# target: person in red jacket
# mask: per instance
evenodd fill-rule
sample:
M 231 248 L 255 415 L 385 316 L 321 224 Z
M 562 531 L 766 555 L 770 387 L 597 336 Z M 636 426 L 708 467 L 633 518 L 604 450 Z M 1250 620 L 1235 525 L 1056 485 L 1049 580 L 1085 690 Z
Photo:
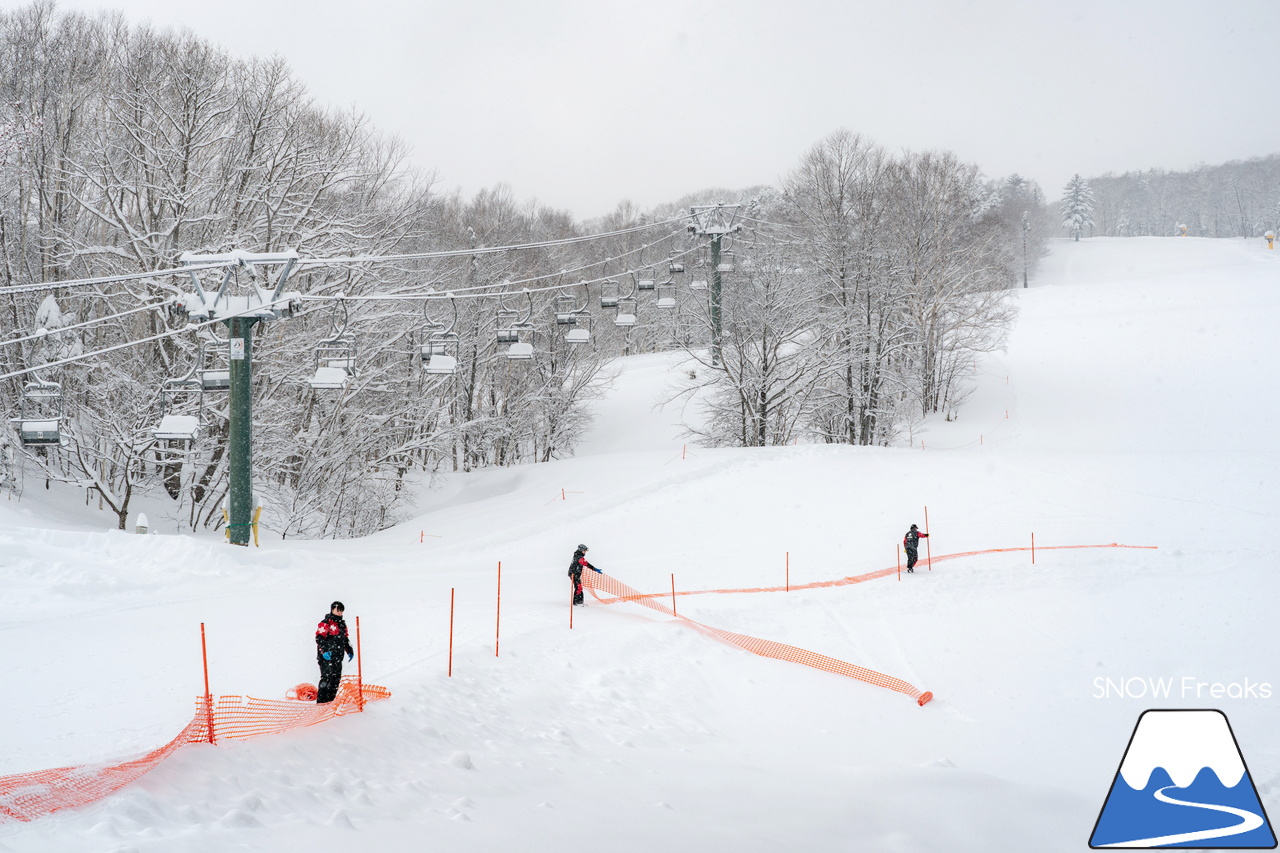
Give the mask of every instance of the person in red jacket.
M 580 544 L 574 554 L 571 563 L 568 573 L 572 581 L 573 587 L 573 605 L 585 605 L 581 578 L 584 567 L 600 573 L 602 571 L 588 562 L 585 555 L 588 549 L 586 545 Z
M 904 535 L 903 544 L 907 557 L 907 571 L 912 572 L 918 558 L 918 543 L 920 538 L 928 538 L 928 534 L 919 532 L 916 524 L 911 524 L 909 531 Z
M 341 601 L 334 601 L 331 605 L 331 610 L 319 623 L 316 630 L 317 659 L 320 670 L 320 679 L 317 689 L 317 703 L 327 703 L 333 701 L 336 696 L 341 679 L 342 667 L 342 655 L 346 654 L 348 661 L 352 659 L 354 652 L 349 642 L 347 626 L 343 618 L 344 606 Z

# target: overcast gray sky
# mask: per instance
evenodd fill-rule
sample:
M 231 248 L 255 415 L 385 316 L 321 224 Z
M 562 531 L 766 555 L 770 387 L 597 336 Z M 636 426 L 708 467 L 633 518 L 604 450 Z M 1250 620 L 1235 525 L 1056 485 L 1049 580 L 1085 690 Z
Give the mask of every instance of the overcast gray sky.
M 630 0 L 542 0 L 536 3 L 484 0 L 60 0 L 60 9 L 120 9 L 131 22 L 187 28 L 239 56 L 282 54 L 319 103 L 363 110 L 377 127 L 410 143 L 414 165 L 437 172 L 440 189 L 475 191 L 505 181 L 520 200 L 532 198 L 585 219 L 609 212 L 624 198 L 646 208 L 701 189 L 777 182 L 812 144 L 840 127 L 858 131 L 891 150 L 950 149 L 996 178 L 1017 172 L 1037 180 L 1052 199 L 1075 171 L 1088 175 L 1158 166 L 1172 169 L 1280 152 L 1280 5 L 1272 0 L 1076 0 L 1052 3 L 1035 0 Z

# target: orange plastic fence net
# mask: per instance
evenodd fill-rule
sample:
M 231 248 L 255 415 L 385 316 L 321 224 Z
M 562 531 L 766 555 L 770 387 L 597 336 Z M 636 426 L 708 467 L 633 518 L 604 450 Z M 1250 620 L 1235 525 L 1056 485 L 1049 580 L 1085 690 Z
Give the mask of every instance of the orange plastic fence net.
M 836 587 L 860 583 L 897 574 L 899 567 L 890 567 L 862 574 L 826 581 L 765 587 L 687 590 L 677 591 L 676 596 L 777 592 Z M 966 557 L 1000 553 L 1027 552 L 1034 550 L 1029 547 L 1007 547 L 954 553 L 921 560 L 917 565 L 928 568 L 933 562 L 943 562 Z M 1157 550 L 1159 546 L 1146 546 L 1110 543 L 1095 545 L 1077 545 L 1035 546 L 1036 551 L 1094 549 L 1112 548 L 1125 549 Z M 603 604 L 613 604 L 623 600 L 641 603 L 640 599 L 658 599 L 669 598 L 672 594 L 670 590 L 656 593 L 636 593 L 632 596 L 600 599 Z
M 681 620 L 703 631 L 758 655 L 801 664 L 859 680 L 877 686 L 903 693 L 915 699 L 921 707 L 933 698 L 932 693 L 923 691 L 901 679 L 830 657 L 781 643 L 718 629 L 677 614 L 657 597 L 640 593 L 608 574 L 584 573 L 584 587 L 589 588 L 596 599 L 602 601 L 596 590 L 601 590 L 620 600 L 631 601 Z
M 867 573 L 833 580 L 783 586 L 642 593 L 605 574 L 584 573 L 584 585 L 600 603 L 611 604 L 622 601 L 640 604 L 686 622 L 712 635 L 759 655 L 797 663 L 853 678 L 911 696 L 922 706 L 933 698 L 933 693 L 920 690 L 904 680 L 833 658 L 785 644 L 717 629 L 680 615 L 663 602 L 671 595 L 688 595 L 776 592 L 843 586 L 890 576 L 900 572 L 897 566 Z M 987 554 L 1032 551 L 1032 547 L 1006 547 L 955 553 L 934 557 L 929 561 L 920 561 L 922 565 Z M 1036 546 L 1035 551 L 1114 548 L 1155 550 L 1157 546 L 1142 546 L 1108 543 L 1097 545 L 1074 545 Z M 597 590 L 605 592 L 613 598 L 601 598 Z
M 335 701 L 323 705 L 289 700 L 265 700 L 242 696 L 218 696 L 209 704 L 203 696 L 197 698 L 194 717 L 175 738 L 165 745 L 145 754 L 126 761 L 59 768 L 0 777 L 0 820 L 28 821 L 65 808 L 82 806 L 111 794 L 145 774 L 183 745 L 195 743 L 208 743 L 223 739 L 242 739 L 315 724 L 331 718 L 362 710 L 365 701 L 390 698 L 390 691 L 380 686 L 358 683 L 355 677 L 343 677 Z

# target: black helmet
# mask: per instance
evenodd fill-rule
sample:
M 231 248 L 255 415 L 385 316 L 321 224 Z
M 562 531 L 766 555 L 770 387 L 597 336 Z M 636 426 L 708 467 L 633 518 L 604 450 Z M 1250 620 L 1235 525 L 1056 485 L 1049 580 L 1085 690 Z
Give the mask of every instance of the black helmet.
M 912 524 L 910 528 L 910 529 L 914 530 L 918 529 L 918 526 L 916 524 Z
M 584 544 L 580 544 L 576 547 L 578 551 L 585 552 L 590 549 Z
M 345 607 L 341 601 L 334 601 L 331 605 L 331 610 L 336 609 L 345 612 Z

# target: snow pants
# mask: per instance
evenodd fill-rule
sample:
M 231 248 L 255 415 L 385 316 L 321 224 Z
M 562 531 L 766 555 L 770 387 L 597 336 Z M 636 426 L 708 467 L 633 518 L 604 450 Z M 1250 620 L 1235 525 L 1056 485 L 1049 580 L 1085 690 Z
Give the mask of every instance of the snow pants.
M 327 661 L 322 658 L 318 660 L 320 671 L 320 679 L 317 688 L 317 704 L 331 702 L 335 699 L 341 679 L 342 669 L 342 653 L 339 651 L 334 654 L 335 659 Z
M 907 558 L 907 566 L 908 570 L 912 570 L 918 559 L 918 549 L 904 546 Z

